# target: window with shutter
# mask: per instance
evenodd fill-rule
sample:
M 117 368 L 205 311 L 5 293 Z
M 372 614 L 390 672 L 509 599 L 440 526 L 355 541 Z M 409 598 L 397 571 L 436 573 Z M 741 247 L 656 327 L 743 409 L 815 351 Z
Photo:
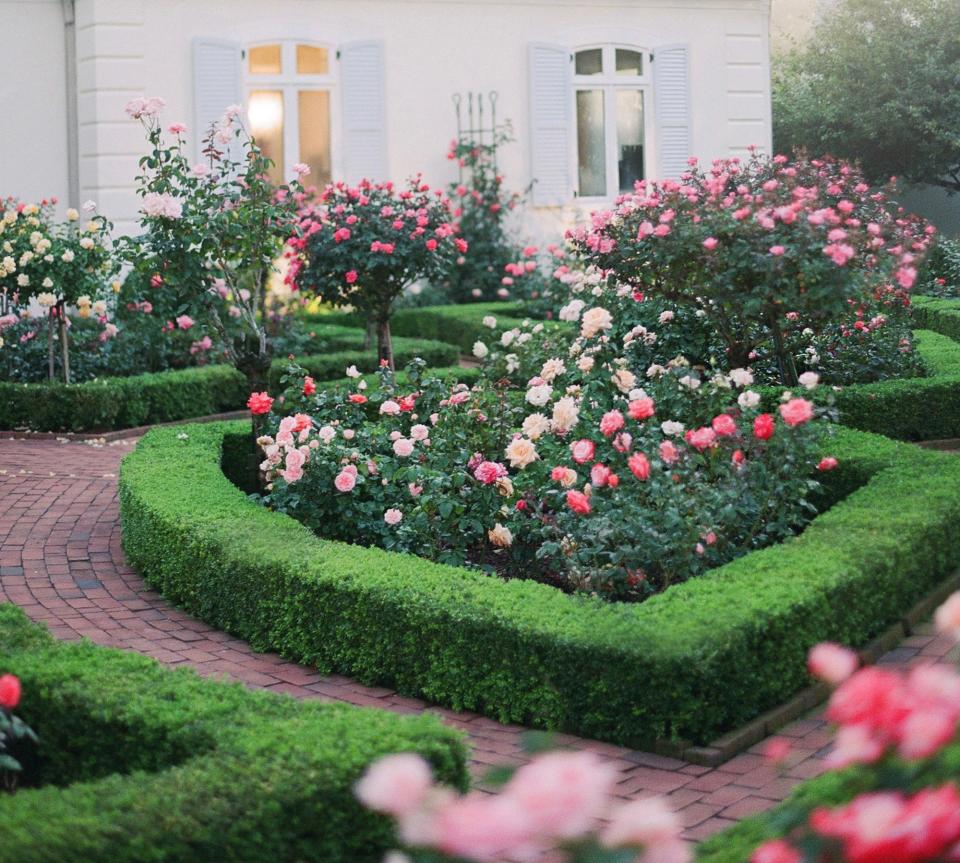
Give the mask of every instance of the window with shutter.
M 201 158 L 202 140 L 210 129 L 221 117 L 228 106 L 243 103 L 241 50 L 239 43 L 216 39 L 198 38 L 193 43 L 194 103 L 194 115 L 193 138 L 197 159 Z
M 339 51 L 342 94 L 344 180 L 353 183 L 365 178 L 377 181 L 389 179 L 386 128 L 384 51 L 382 43 L 375 41 L 363 41 L 344 44 Z
M 570 75 L 571 55 L 568 49 L 556 45 L 532 44 L 529 48 L 529 71 L 531 126 L 531 171 L 533 182 L 532 198 L 535 206 L 555 206 L 569 203 L 572 191 L 570 168 L 571 127 L 570 116 Z
M 688 169 L 688 160 L 691 155 L 691 132 L 690 79 L 688 49 L 687 45 L 669 45 L 655 49 L 653 66 L 654 72 L 654 92 L 659 158 L 659 172 L 661 177 L 675 179 Z

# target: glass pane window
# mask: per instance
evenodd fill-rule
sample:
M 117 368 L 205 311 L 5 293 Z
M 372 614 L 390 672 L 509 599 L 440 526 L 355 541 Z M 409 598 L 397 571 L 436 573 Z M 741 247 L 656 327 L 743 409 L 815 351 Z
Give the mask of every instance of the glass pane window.
M 282 53 L 280 44 L 250 47 L 248 54 L 248 67 L 250 75 L 279 75 L 282 71 Z
M 617 90 L 616 96 L 617 152 L 619 184 L 619 192 L 631 192 L 636 181 L 644 177 L 644 107 L 643 92 L 639 90 Z
M 299 44 L 296 47 L 296 70 L 298 74 L 310 74 L 325 75 L 329 73 L 328 52 L 326 48 Z
M 255 90 L 250 93 L 248 112 L 251 134 L 265 155 L 275 163 L 268 173 L 272 182 L 279 184 L 284 182 L 284 105 L 283 92 L 279 90 Z
M 330 116 L 330 91 L 299 91 L 298 96 L 299 128 L 299 146 L 300 160 L 311 168 L 311 173 L 304 183 L 323 187 L 331 181 L 331 139 Z
M 641 52 L 624 49 L 616 49 L 615 56 L 616 74 L 619 76 L 641 76 L 643 73 L 643 57 Z
M 576 92 L 576 110 L 578 161 L 578 183 L 580 197 L 601 196 L 606 195 L 604 90 L 582 90 Z
M 575 73 L 578 75 L 601 75 L 603 71 L 603 50 L 600 48 L 578 51 L 575 56 Z

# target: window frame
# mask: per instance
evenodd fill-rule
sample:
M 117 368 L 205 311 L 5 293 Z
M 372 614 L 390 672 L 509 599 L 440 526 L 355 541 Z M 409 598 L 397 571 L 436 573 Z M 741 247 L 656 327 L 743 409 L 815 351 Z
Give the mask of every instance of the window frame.
M 577 45 L 571 49 L 571 83 L 569 99 L 571 123 L 570 175 L 573 181 L 574 201 L 593 206 L 607 204 L 623 193 L 619 191 L 617 148 L 616 92 L 624 90 L 637 91 L 643 93 L 644 147 L 644 176 L 649 177 L 656 158 L 655 114 L 653 100 L 652 49 L 628 43 L 616 42 L 602 42 Z M 577 92 L 599 89 L 603 93 L 606 194 L 585 196 L 579 194 L 579 152 L 577 118 Z M 616 75 L 616 49 L 632 51 L 643 56 L 643 74 L 636 76 Z M 602 49 L 602 72 L 597 75 L 577 75 L 576 70 L 576 57 L 579 52 Z
M 244 43 L 242 50 L 243 75 L 242 82 L 244 107 L 248 112 L 251 92 L 255 90 L 280 90 L 283 100 L 283 180 L 288 183 L 293 177 L 292 166 L 301 161 L 299 150 L 299 116 L 298 91 L 328 92 L 330 112 L 330 182 L 334 182 L 342 172 L 339 160 L 341 151 L 340 131 L 342 126 L 339 99 L 339 51 L 334 44 L 312 39 L 283 37 L 271 39 L 259 39 Z M 252 48 L 281 45 L 281 74 L 254 74 L 249 71 L 249 55 Z M 328 59 L 328 74 L 297 73 L 296 68 L 296 49 L 298 45 L 326 49 Z M 308 176 L 304 185 L 320 184 L 319 178 Z

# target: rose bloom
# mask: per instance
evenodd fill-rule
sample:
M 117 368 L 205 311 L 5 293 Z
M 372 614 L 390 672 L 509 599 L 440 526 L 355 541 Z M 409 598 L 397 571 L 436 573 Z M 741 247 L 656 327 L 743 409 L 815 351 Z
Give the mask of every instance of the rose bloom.
M 522 469 L 539 458 L 539 456 L 533 443 L 528 439 L 517 436 L 508 445 L 505 450 L 505 454 L 509 461 L 512 467 Z
M 345 469 L 336 475 L 334 485 L 337 490 L 344 493 L 352 491 L 356 484 L 356 473 Z
M 611 377 L 611 381 L 621 393 L 629 393 L 634 387 L 636 383 L 636 377 L 633 373 L 626 369 L 620 368 Z
M 624 427 L 625 422 L 623 414 L 617 410 L 613 410 L 604 414 L 600 421 L 599 428 L 602 434 L 607 437 L 610 437 Z
M 562 360 L 558 358 L 551 358 L 546 361 L 541 370 L 540 375 L 546 382 L 552 382 L 558 375 L 562 374 L 567 370 Z
M 662 441 L 659 447 L 660 458 L 667 464 L 674 464 L 679 458 L 679 451 L 672 441 Z
M 784 420 L 789 426 L 794 427 L 805 423 L 812 419 L 814 415 L 813 404 L 805 399 L 799 398 L 794 398 L 780 406 L 780 413 Z
M 566 493 L 566 501 L 569 508 L 574 512 L 581 515 L 589 514 L 591 510 L 590 501 L 588 497 L 582 492 L 571 489 Z
M 273 399 L 265 392 L 252 393 L 248 399 L 247 406 L 253 415 L 263 415 L 269 413 L 273 403 Z
M 712 428 L 707 427 L 703 427 L 696 430 L 691 430 L 686 433 L 685 438 L 688 443 L 696 449 L 701 452 L 716 445 L 716 434 Z
M 413 753 L 399 753 L 381 758 L 370 766 L 355 787 L 356 797 L 369 809 L 401 817 L 417 808 L 426 796 L 432 786 L 432 776 L 429 764 L 420 756 Z
M 571 453 L 574 461 L 580 464 L 593 460 L 595 455 L 595 444 L 591 441 L 587 439 L 582 439 L 571 443 Z
M 760 440 L 767 440 L 774 434 L 775 424 L 774 418 L 771 414 L 766 413 L 758 415 L 754 420 L 753 429 L 754 436 Z
M 628 460 L 628 466 L 632 473 L 638 480 L 645 481 L 649 479 L 651 470 L 649 461 L 643 453 L 634 453 Z
M 611 313 L 603 307 L 594 307 L 584 312 L 581 319 L 581 335 L 586 338 L 592 338 L 602 332 L 612 328 L 613 320 Z
M 493 528 L 488 531 L 488 538 L 492 545 L 501 548 L 507 548 L 512 544 L 513 540 L 512 532 L 508 528 L 497 522 Z
M 729 376 L 735 385 L 739 387 L 743 387 L 751 385 L 754 380 L 753 374 L 748 370 L 750 369 L 738 368 L 730 371 Z
M 654 400 L 649 397 L 643 397 L 632 401 L 628 404 L 628 412 L 630 417 L 638 422 L 647 419 L 655 414 L 655 407 Z
M 316 393 L 316 387 L 314 379 L 307 375 L 304 380 L 303 389 L 302 391 L 304 396 L 309 396 Z
M 825 642 L 817 645 L 810 650 L 807 662 L 810 673 L 814 676 L 836 686 L 851 676 L 860 664 L 857 654 L 845 647 L 829 642 Z
M 956 592 L 949 597 L 944 604 L 939 607 L 935 614 L 935 625 L 938 632 L 950 635 L 960 641 L 960 592 Z
M 414 445 L 412 441 L 406 438 L 400 437 L 393 442 L 393 452 L 399 457 L 408 457 L 414 452 Z
M 577 481 L 578 477 L 577 472 L 573 469 L 561 466 L 553 467 L 550 475 L 552 480 L 559 482 L 563 487 L 568 488 L 572 487 Z
M 384 415 L 397 416 L 400 412 L 400 406 L 396 401 L 389 399 L 380 404 L 380 413 Z
M 814 389 L 819 383 L 819 375 L 811 370 L 800 375 L 798 379 L 799 383 L 807 389 Z
M 821 459 L 817 466 L 817 469 L 824 472 L 835 469 L 839 463 L 836 457 L 828 456 Z
M 401 510 L 394 508 L 388 508 L 384 514 L 384 520 L 387 525 L 394 526 L 402 522 L 403 514 Z
M 498 463 L 490 461 L 483 461 L 478 464 L 474 470 L 474 475 L 477 480 L 484 484 L 488 485 L 493 484 L 501 477 L 506 475 L 507 471 L 505 467 Z
M 579 414 L 576 400 L 572 397 L 568 396 L 564 396 L 556 401 L 553 408 L 551 423 L 552 430 L 556 433 L 565 433 L 571 430 L 577 423 L 579 419 Z
M 601 834 L 601 840 L 604 846 L 612 848 L 641 846 L 645 848 L 652 846 L 659 846 L 678 841 L 682 828 L 680 821 L 677 815 L 662 798 L 653 797 L 631 801 L 624 804 L 614 811 L 607 826 Z M 676 861 L 690 860 L 691 852 L 685 857 L 677 857 Z
M 15 675 L 9 674 L 0 675 L 0 706 L 8 710 L 12 710 L 18 706 L 21 696 L 21 684 L 19 679 Z
M 353 394 L 349 395 L 348 399 L 351 403 L 358 404 L 363 404 L 368 401 L 367 397 L 363 395 L 358 393 Z
M 550 430 L 550 422 L 546 416 L 540 413 L 535 413 L 526 417 L 522 424 L 522 430 L 525 436 L 535 441 Z
M 729 436 L 734 435 L 737 431 L 736 421 L 728 414 L 720 414 L 714 418 L 711 424 L 713 431 L 720 436 Z
M 783 839 L 775 839 L 767 842 L 757 848 L 750 857 L 750 863 L 803 863 L 803 856 Z
M 535 406 L 540 407 L 546 404 L 549 400 L 553 392 L 553 388 L 548 384 L 539 384 L 531 387 L 526 394 L 526 401 Z
M 596 463 L 591 469 L 591 484 L 596 487 L 602 487 L 608 484 L 609 479 L 613 475 L 610 468 L 600 463 Z

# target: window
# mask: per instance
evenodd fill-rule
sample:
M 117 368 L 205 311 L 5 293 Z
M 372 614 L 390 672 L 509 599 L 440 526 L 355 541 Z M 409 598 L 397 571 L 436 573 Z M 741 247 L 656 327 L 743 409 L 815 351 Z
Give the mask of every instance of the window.
M 247 110 L 251 132 L 264 152 L 274 163 L 270 179 L 279 184 L 291 178 L 293 164 L 300 162 L 307 164 L 312 170 L 308 182 L 313 185 L 322 186 L 330 182 L 332 173 L 332 93 L 334 86 L 330 49 L 324 46 L 293 42 L 276 42 L 247 48 L 245 67 Z
M 650 99 L 649 54 L 634 48 L 607 45 L 576 50 L 573 71 L 577 189 L 579 197 L 609 198 L 632 190 L 636 181 L 644 177 L 650 153 L 650 125 L 647 115 Z

